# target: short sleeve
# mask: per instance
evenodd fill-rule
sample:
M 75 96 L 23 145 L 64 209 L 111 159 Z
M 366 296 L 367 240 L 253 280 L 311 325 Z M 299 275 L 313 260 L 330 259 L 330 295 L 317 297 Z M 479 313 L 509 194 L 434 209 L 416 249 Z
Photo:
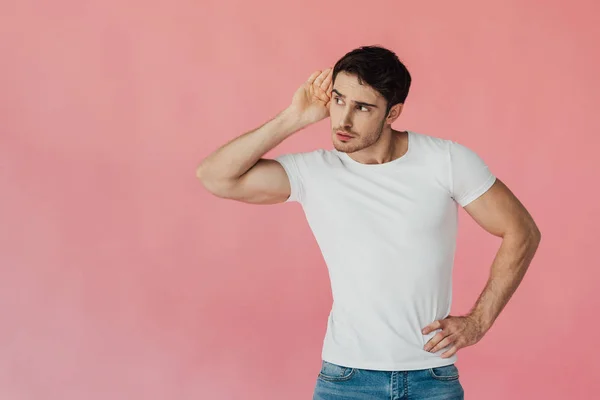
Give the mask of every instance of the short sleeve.
M 496 178 L 492 173 L 489 168 L 479 155 L 467 147 L 455 142 L 450 142 L 450 147 L 449 151 L 450 155 L 451 185 L 452 198 L 460 205 L 464 207 L 485 193 L 494 183 Z
M 285 171 L 289 180 L 291 189 L 291 193 L 286 202 L 296 202 L 303 203 L 305 187 L 304 183 L 305 179 L 305 174 L 303 166 L 304 162 L 302 159 L 302 153 L 291 153 L 289 154 L 285 154 L 277 157 L 274 159 L 281 164 Z

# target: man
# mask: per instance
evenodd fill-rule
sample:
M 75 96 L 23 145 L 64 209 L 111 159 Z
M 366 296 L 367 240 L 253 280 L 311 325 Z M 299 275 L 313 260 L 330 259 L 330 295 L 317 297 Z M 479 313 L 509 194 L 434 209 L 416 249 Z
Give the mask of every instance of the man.
M 262 126 L 231 141 L 207 157 L 198 168 L 197 175 L 207 189 L 217 196 L 249 203 L 268 204 L 299 201 L 324 256 L 331 281 L 333 301 L 322 352 L 322 363 L 313 399 L 380 399 L 401 398 L 422 399 L 464 399 L 464 393 L 455 364 L 457 350 L 477 343 L 489 329 L 521 281 L 540 241 L 540 233 L 529 213 L 505 185 L 493 175 L 480 157 L 468 148 L 455 142 L 409 131 L 396 131 L 390 125 L 399 117 L 411 83 L 411 75 L 394 53 L 381 47 L 365 46 L 349 52 L 331 68 L 315 72 L 294 94 L 291 105 Z M 453 262 L 456 240 L 458 205 L 462 206 L 475 221 L 491 234 L 502 237 L 502 243 L 492 265 L 489 281 L 471 311 L 465 316 L 450 316 Z M 273 160 L 261 157 L 297 131 L 330 116 L 333 149 L 283 155 Z

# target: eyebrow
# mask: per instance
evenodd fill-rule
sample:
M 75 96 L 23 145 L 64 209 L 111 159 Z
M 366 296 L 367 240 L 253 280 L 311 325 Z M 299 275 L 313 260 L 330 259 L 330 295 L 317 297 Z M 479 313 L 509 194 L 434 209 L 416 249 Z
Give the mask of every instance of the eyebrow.
M 355 104 L 363 106 L 369 106 L 374 108 L 378 108 L 377 105 L 364 102 L 356 101 L 354 101 Z M 333 88 L 332 93 L 338 94 L 341 98 L 345 98 L 345 95 L 341 94 L 338 90 L 334 89 Z

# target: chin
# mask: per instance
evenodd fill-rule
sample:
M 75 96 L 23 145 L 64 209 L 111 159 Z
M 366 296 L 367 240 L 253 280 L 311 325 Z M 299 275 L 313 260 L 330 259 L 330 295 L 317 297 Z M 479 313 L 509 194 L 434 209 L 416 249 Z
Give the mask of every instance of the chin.
M 333 144 L 335 149 L 336 150 L 340 152 L 348 153 L 346 152 L 348 152 L 346 148 L 343 147 L 345 146 L 340 146 L 334 142 Z
M 334 140 L 333 145 L 336 150 L 340 152 L 347 153 L 352 153 L 358 150 L 354 146 L 347 144 Z
M 361 137 L 356 137 L 352 139 L 348 142 L 344 142 L 337 138 L 335 132 L 332 137 L 332 142 L 335 149 L 340 152 L 348 153 L 352 153 L 362 149 L 364 146 L 362 142 L 360 141 Z

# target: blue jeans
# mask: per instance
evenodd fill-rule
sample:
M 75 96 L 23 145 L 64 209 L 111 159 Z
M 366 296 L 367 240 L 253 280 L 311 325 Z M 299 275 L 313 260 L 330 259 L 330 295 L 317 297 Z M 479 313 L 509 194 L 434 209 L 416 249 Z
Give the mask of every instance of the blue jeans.
M 409 399 L 414 400 L 464 400 L 464 391 L 459 380 L 458 368 L 453 364 L 446 366 L 419 370 L 399 371 L 380 371 L 346 367 L 328 362 L 323 360 L 321 368 L 314 391 L 313 400 L 342 400 L 346 399 L 361 400 L 374 400 L 378 399 L 393 400 Z

